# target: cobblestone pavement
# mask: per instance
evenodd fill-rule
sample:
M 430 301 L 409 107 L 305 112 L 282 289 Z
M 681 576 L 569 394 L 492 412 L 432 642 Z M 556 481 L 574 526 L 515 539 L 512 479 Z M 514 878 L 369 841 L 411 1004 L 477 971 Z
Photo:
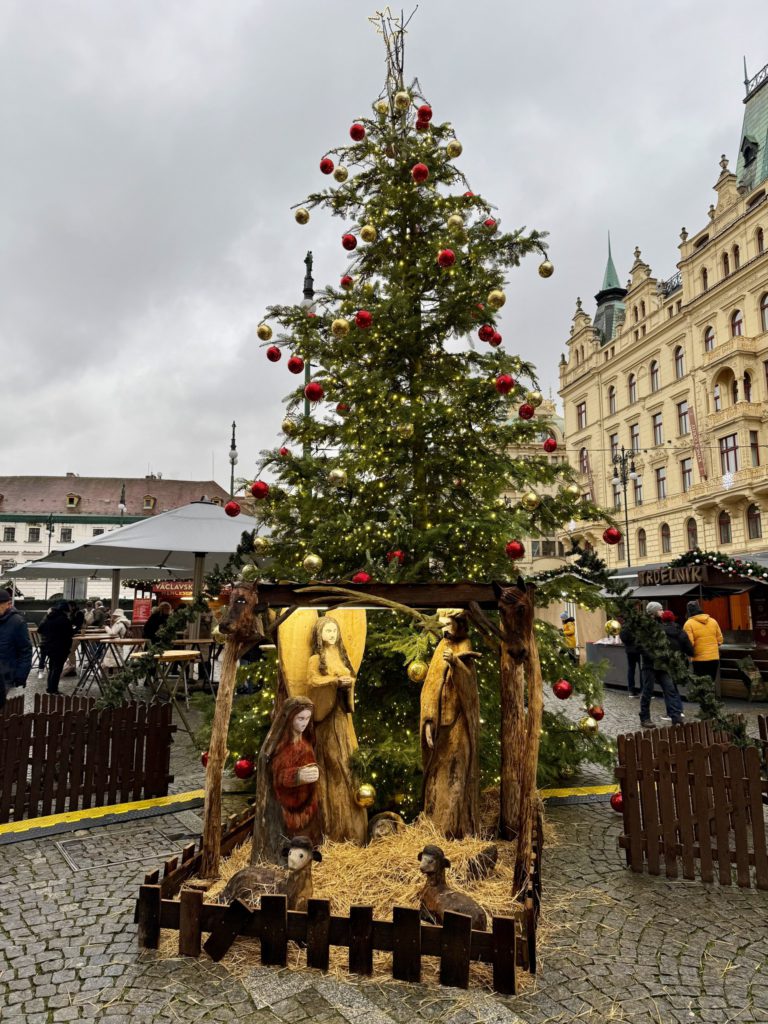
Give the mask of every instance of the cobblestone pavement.
M 66 1021 L 128 1022 L 223 1021 L 250 1024 L 321 1022 L 329 1024 L 385 1024 L 423 1020 L 453 1024 L 564 1024 L 571 1021 L 673 1024 L 694 1021 L 747 1024 L 768 1022 L 768 894 L 629 874 L 616 845 L 621 820 L 605 803 L 553 806 L 547 816 L 556 836 L 545 853 L 543 875 L 545 888 L 540 971 L 534 986 L 515 999 L 422 986 L 360 983 L 304 971 L 254 970 L 240 981 L 206 958 L 161 960 L 156 953 L 138 953 L 132 915 L 137 886 L 145 870 L 181 848 L 200 828 L 198 812 L 188 811 L 0 847 L 4 864 L 0 880 L 0 1021 L 4 1024 L 55 1024 Z M 608 693 L 603 728 L 611 734 L 635 728 L 637 702 L 620 693 Z M 203 775 L 183 735 L 178 736 L 176 790 L 199 786 Z M 751 714 L 749 706 L 737 703 L 737 710 Z M 591 781 L 605 781 L 605 773 L 594 775 Z

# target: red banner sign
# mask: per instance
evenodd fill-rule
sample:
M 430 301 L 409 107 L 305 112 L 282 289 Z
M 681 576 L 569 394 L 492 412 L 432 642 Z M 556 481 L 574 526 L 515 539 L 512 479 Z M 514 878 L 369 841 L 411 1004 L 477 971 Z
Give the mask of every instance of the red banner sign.
M 133 625 L 145 623 L 150 617 L 152 609 L 152 603 L 150 598 L 135 598 L 133 602 L 132 621 Z
M 706 465 L 705 465 L 698 426 L 694 409 L 689 406 L 688 413 L 689 425 L 692 439 L 697 460 L 697 464 L 701 481 L 707 481 L 707 476 Z

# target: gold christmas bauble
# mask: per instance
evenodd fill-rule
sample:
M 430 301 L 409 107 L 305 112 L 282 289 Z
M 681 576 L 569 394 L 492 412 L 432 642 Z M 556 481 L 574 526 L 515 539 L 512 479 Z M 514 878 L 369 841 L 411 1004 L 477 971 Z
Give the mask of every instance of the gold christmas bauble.
M 605 631 L 608 636 L 618 636 L 621 630 L 621 623 L 615 619 L 609 619 L 605 625 Z
M 543 278 L 548 278 L 552 276 L 555 268 L 552 262 L 546 259 L 538 266 L 538 273 Z
M 574 483 L 570 483 L 562 489 L 562 494 L 571 500 L 575 500 L 581 497 L 581 491 L 578 485 Z
M 297 425 L 295 421 L 287 417 L 282 421 L 282 430 L 285 434 L 290 435 L 294 433 L 297 427 Z
M 333 173 L 333 177 L 337 182 L 342 183 L 346 181 L 348 177 L 348 169 L 342 165 L 338 165 L 335 169 Z
M 252 549 L 255 554 L 264 554 L 269 548 L 269 542 L 266 537 L 258 536 L 253 539 Z
M 240 570 L 240 578 L 245 582 L 253 582 L 259 578 L 260 572 L 257 566 L 252 563 L 245 563 Z
M 389 111 L 389 100 L 382 98 L 375 102 L 374 107 L 375 111 L 381 115 L 386 115 Z
M 261 341 L 269 341 L 272 337 L 273 332 L 270 326 L 265 323 L 263 323 L 258 326 L 257 331 L 257 335 Z
M 314 573 L 318 572 L 322 569 L 323 563 L 322 558 L 318 555 L 310 552 L 303 560 L 302 564 L 305 570 L 310 573 Z
M 541 502 L 540 496 L 533 491 L 527 491 L 521 496 L 520 503 L 525 510 L 531 512 L 538 508 Z
M 449 141 L 446 147 L 447 156 L 452 159 L 460 156 L 463 150 L 463 145 L 456 139 Z
M 295 212 L 295 221 L 301 225 L 304 225 L 308 223 L 310 216 L 309 212 L 306 208 L 300 207 Z
M 408 92 L 403 90 L 396 93 L 394 97 L 394 105 L 396 110 L 401 111 L 407 110 L 411 102 L 411 98 Z
M 407 668 L 407 674 L 410 681 L 415 683 L 419 683 L 423 682 L 427 675 L 428 667 L 426 663 L 420 660 L 416 659 L 409 664 Z
M 348 477 L 347 478 L 347 473 L 344 469 L 338 468 L 334 468 L 329 472 L 328 477 L 329 484 L 334 487 L 342 487 L 346 486 Z
M 527 403 L 531 405 L 535 408 L 538 408 L 542 403 L 544 399 L 542 393 L 536 390 L 527 392 L 525 398 Z
M 376 789 L 369 783 L 362 783 L 357 789 L 355 793 L 355 800 L 358 806 L 365 808 L 373 806 L 376 800 Z
M 360 236 L 363 241 L 367 243 L 373 242 L 377 236 L 376 228 L 371 224 L 365 224 L 360 231 Z
M 488 305 L 494 310 L 502 308 L 506 301 L 506 294 L 500 289 L 495 289 L 490 291 L 487 297 Z
M 331 331 L 334 336 L 338 338 L 346 337 L 350 329 L 350 324 L 348 320 L 341 318 L 333 320 L 331 327 Z
M 569 765 L 563 765 L 559 768 L 558 773 L 559 777 L 565 779 L 574 777 L 576 773 L 574 768 Z
M 581 732 L 587 734 L 592 734 L 598 730 L 598 723 L 595 719 L 588 715 L 581 718 L 578 723 L 578 727 Z
M 464 220 L 460 214 L 452 214 L 447 221 L 447 227 L 453 231 L 459 231 L 463 229 L 464 225 Z

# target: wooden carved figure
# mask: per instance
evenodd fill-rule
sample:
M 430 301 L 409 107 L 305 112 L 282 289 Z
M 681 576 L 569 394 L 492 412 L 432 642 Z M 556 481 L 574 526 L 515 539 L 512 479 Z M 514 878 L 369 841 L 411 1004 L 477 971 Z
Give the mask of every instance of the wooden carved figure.
M 322 854 L 314 848 L 311 838 L 305 836 L 296 836 L 281 851 L 287 863 L 287 868 L 267 865 L 253 865 L 234 873 L 218 900 L 219 904 L 229 904 L 237 898 L 252 906 L 258 905 L 261 895 L 283 894 L 287 896 L 288 910 L 307 911 L 307 901 L 313 896 L 312 871 L 313 861 L 322 861 Z
M 473 930 L 483 931 L 487 930 L 487 918 L 484 910 L 469 896 L 449 888 L 445 880 L 445 871 L 451 864 L 440 847 L 427 845 L 418 855 L 420 870 L 426 877 L 426 883 L 420 894 L 420 909 L 422 919 L 434 924 L 442 924 L 445 911 L 471 916 Z
M 379 840 L 392 836 L 405 830 L 406 824 L 402 816 L 395 812 L 385 811 L 377 814 L 371 818 L 368 824 L 368 841 L 369 845 Z
M 420 730 L 423 770 L 423 806 L 425 814 L 449 837 L 459 838 L 476 833 L 479 827 L 479 699 L 476 675 L 473 662 L 478 655 L 472 651 L 467 632 L 467 615 L 462 609 L 439 609 L 438 614 L 444 634 L 433 655 L 421 693 Z
M 317 785 L 320 773 L 314 748 L 313 703 L 305 698 L 290 698 L 280 705 L 258 757 L 252 862 L 265 861 L 276 862 L 286 840 L 301 834 L 317 845 L 322 841 L 322 830 L 318 804 Z

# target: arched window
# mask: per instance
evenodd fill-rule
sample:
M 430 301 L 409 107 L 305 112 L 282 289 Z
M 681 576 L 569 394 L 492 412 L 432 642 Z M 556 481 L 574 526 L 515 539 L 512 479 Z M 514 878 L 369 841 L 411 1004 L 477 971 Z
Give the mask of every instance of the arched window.
M 713 352 L 715 345 L 715 334 L 713 326 L 708 326 L 704 332 L 704 340 L 705 352 Z
M 765 251 L 764 242 L 764 232 L 762 227 L 758 227 L 756 234 L 756 245 L 757 255 L 761 254 Z
M 760 307 L 761 325 L 763 331 L 768 331 L 768 293 L 764 293 L 760 300 Z
M 608 399 L 609 415 L 612 415 L 616 413 L 616 389 L 614 385 L 610 385 L 608 389 Z
M 732 250 L 733 266 L 734 270 L 738 270 L 740 266 L 740 249 L 738 245 L 734 245 Z
M 685 375 L 685 357 L 684 348 L 681 346 L 677 346 L 674 351 L 674 362 L 676 379 L 682 379 Z
M 589 470 L 589 464 L 588 455 L 586 447 L 581 447 L 579 454 L 579 469 L 582 474 L 587 474 Z
M 762 534 L 761 515 L 760 510 L 757 505 L 751 504 L 747 510 L 747 521 L 748 535 L 749 539 L 762 539 Z
M 576 365 L 578 366 L 580 363 L 580 356 L 578 348 L 576 349 L 575 350 L 575 355 Z
M 657 392 L 660 387 L 659 361 L 653 360 L 650 365 L 650 386 L 651 392 Z
M 637 401 L 637 382 L 635 374 L 630 374 L 628 378 L 628 400 L 631 404 Z
M 708 272 L 706 267 L 701 268 L 701 275 L 702 291 L 705 292 L 708 290 Z
M 644 300 L 641 300 L 640 306 L 640 310 L 641 318 L 645 318 L 646 314 L 646 305 Z
M 584 359 L 584 349 L 583 345 L 581 346 L 580 347 L 580 351 L 581 361 L 585 360 Z
M 698 547 L 698 533 L 696 520 L 693 518 L 689 518 L 686 523 L 686 534 L 688 550 L 692 550 Z
M 722 258 L 722 262 L 723 276 L 725 277 L 729 276 L 730 272 L 730 262 L 729 258 L 728 253 L 723 253 Z
M 722 544 L 730 544 L 732 539 L 731 530 L 731 522 L 730 515 L 725 511 L 721 511 L 718 517 L 719 542 Z
M 745 402 L 751 402 L 752 398 L 752 386 L 751 375 L 745 371 L 743 378 L 743 393 Z
M 633 305 L 633 318 L 634 322 L 638 322 L 638 309 L 637 305 Z
M 637 537 L 638 557 L 647 557 L 647 543 L 645 530 L 641 528 L 638 532 Z
M 671 533 L 669 525 L 667 523 L 663 523 L 660 528 L 661 546 L 662 553 L 671 553 Z
M 742 336 L 743 334 L 743 316 L 742 311 L 737 309 L 731 314 L 731 332 L 733 337 Z
M 713 391 L 713 401 L 714 411 L 716 412 L 720 411 L 722 407 L 721 400 L 721 391 L 719 385 L 715 385 Z

